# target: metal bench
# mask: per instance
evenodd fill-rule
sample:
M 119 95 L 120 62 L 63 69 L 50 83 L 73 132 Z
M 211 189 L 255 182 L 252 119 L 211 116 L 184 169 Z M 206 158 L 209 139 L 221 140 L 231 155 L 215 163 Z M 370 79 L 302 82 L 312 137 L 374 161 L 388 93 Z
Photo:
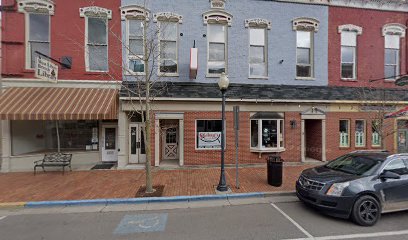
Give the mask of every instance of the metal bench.
M 45 154 L 43 159 L 34 162 L 34 176 L 36 173 L 36 169 L 37 167 L 41 167 L 45 173 L 45 167 L 62 167 L 63 169 L 63 175 L 65 171 L 65 167 L 69 167 L 72 172 L 71 165 L 72 154 L 58 153 L 48 153 L 46 154 Z

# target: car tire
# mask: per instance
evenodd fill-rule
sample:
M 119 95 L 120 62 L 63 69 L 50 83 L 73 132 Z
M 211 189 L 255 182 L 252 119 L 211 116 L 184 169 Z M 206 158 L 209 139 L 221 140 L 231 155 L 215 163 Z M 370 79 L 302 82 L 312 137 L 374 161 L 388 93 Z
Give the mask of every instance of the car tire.
M 379 219 L 381 215 L 381 206 L 377 200 L 373 197 L 368 195 L 366 195 L 359 197 L 355 202 L 351 213 L 351 217 L 353 221 L 359 225 L 364 226 L 372 226 L 376 224 L 376 223 Z

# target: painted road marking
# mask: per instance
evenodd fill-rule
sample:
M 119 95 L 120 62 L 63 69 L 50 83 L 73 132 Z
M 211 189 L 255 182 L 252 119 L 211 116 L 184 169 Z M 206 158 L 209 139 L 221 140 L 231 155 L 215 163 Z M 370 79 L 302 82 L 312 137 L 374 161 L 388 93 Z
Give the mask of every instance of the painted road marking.
M 129 215 L 125 215 L 115 230 L 114 234 L 122 235 L 135 233 L 152 232 L 157 232 L 164 231 L 167 221 L 168 213 L 162 214 L 147 214 Z
M 276 205 L 273 203 L 270 204 L 278 211 L 293 224 L 309 238 L 305 238 L 308 239 L 314 239 L 312 235 L 308 232 L 299 224 L 295 221 L 289 216 L 284 212 Z
M 408 235 L 408 230 L 404 230 L 400 231 L 395 231 L 383 232 L 367 233 L 359 234 L 339 235 L 332 236 L 314 237 L 304 238 L 290 239 L 286 239 L 289 240 L 330 240 L 347 239 L 366 238 L 378 237 L 395 236 L 404 235 Z
M 2 220 L 6 218 L 8 216 L 0 216 L 0 220 Z

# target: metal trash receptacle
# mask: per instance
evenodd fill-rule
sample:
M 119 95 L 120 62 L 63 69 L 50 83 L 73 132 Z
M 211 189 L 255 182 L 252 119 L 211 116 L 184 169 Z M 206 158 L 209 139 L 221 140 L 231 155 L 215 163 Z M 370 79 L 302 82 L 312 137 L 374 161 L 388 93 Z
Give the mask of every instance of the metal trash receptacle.
M 268 184 L 274 186 L 278 187 L 282 185 L 283 165 L 283 161 L 279 155 L 269 155 L 267 159 L 267 176 Z

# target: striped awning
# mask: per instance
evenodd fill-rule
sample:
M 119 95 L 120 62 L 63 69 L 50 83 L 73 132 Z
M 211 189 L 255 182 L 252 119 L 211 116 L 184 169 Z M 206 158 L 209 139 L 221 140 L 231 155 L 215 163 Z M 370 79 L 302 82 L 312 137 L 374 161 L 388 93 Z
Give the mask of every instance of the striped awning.
M 76 88 L 44 87 L 13 87 L 5 90 L 0 96 L 0 119 L 5 120 L 92 120 L 117 119 L 118 107 L 118 91 L 115 89 Z

